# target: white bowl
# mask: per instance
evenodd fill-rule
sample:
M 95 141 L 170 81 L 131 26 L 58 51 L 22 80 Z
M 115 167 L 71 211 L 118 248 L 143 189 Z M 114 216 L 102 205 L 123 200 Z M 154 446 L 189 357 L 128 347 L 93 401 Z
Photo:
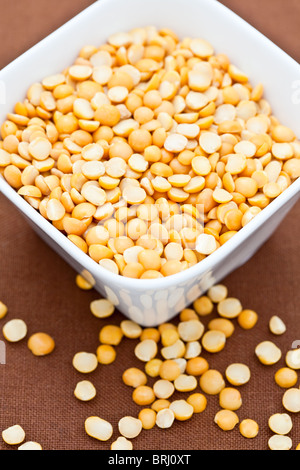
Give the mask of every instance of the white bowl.
M 295 61 L 247 23 L 217 1 L 207 0 L 102 0 L 97 2 L 20 57 L 0 72 L 0 86 L 6 89 L 6 104 L 0 104 L 0 122 L 4 121 L 16 102 L 23 99 L 29 86 L 48 75 L 59 72 L 72 63 L 82 46 L 88 44 L 100 45 L 114 32 L 127 31 L 135 27 L 152 25 L 171 28 L 181 37 L 203 37 L 213 44 L 217 52 L 227 54 L 232 62 L 248 73 L 252 84 L 263 83 L 274 113 L 281 121 L 300 135 L 299 104 L 293 101 L 293 86 L 300 75 L 300 67 Z M 79 273 L 88 273 L 95 279 L 95 288 L 103 295 L 108 298 L 128 317 L 144 326 L 152 326 L 169 320 L 203 293 L 212 285 L 246 262 L 271 235 L 300 196 L 300 178 L 294 183 L 224 245 L 197 265 L 181 273 L 158 280 L 134 280 L 110 273 L 94 262 L 37 212 L 0 177 L 0 190 L 19 210 L 39 235 Z

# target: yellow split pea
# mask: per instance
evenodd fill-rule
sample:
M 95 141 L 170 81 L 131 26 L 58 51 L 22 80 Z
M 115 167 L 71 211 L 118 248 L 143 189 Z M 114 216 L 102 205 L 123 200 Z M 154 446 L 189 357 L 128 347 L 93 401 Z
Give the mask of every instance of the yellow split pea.
M 290 388 L 297 384 L 298 378 L 298 376 L 296 371 L 292 369 L 287 367 L 283 367 L 278 370 L 275 374 L 275 380 L 276 384 L 280 386 L 282 388 Z
M 82 382 L 78 382 L 75 388 L 74 392 L 74 396 L 79 400 L 85 402 L 92 400 L 96 395 L 96 390 L 93 384 L 89 381 L 80 381 Z
M 0 300 L 0 319 L 4 318 L 6 315 L 8 311 L 8 309 L 6 305 L 2 302 Z
M 89 290 L 93 289 L 93 285 L 89 282 L 82 276 L 81 275 L 77 275 L 75 280 L 78 287 L 83 290 Z
M 106 318 L 111 316 L 114 312 L 115 308 L 114 306 L 109 300 L 105 299 L 98 299 L 100 300 L 95 300 L 91 302 L 90 307 L 92 313 L 95 317 L 100 318 Z
M 85 430 L 87 434 L 95 439 L 102 441 L 106 441 L 110 439 L 113 433 L 113 428 L 111 424 L 107 421 L 99 417 L 95 416 L 90 416 L 92 417 L 87 418 L 85 422 Z
M 128 369 L 124 372 L 122 377 L 123 381 L 125 384 L 134 388 L 144 385 L 147 383 L 147 377 L 145 373 L 139 369 L 134 367 Z
M 113 346 L 104 344 L 103 344 L 99 346 L 98 347 L 96 352 L 98 361 L 100 364 L 104 364 L 106 365 L 110 364 L 114 362 L 116 358 L 116 351 Z
M 5 443 L 9 445 L 16 445 L 20 444 L 24 441 L 25 437 L 25 433 L 23 429 L 20 425 L 14 425 L 2 431 L 2 437 Z
M 13 319 L 8 322 L 4 325 L 2 330 L 4 338 L 8 341 L 13 343 L 18 342 L 25 338 L 27 334 L 27 327 L 26 323 L 22 320 L 18 319 Z
M 259 427 L 256 421 L 255 421 L 251 419 L 245 419 L 240 423 L 239 428 L 241 435 L 247 438 L 251 439 L 256 437 L 259 431 Z
M 138 416 L 139 420 L 143 423 L 142 424 L 143 429 L 151 429 L 155 426 L 156 420 L 156 413 L 153 409 L 149 408 L 145 408 L 141 410 Z
M 106 325 L 100 330 L 99 337 L 100 343 L 108 345 L 115 346 L 119 345 L 123 337 L 123 333 L 121 328 L 119 326 L 113 325 Z
M 28 343 L 28 347 L 35 356 L 44 356 L 49 354 L 53 351 L 55 347 L 55 343 L 52 337 L 49 335 L 45 333 L 36 333 L 29 338 Z
M 214 421 L 221 429 L 225 431 L 229 431 L 233 429 L 239 421 L 239 419 L 237 415 L 234 411 L 224 409 L 224 410 L 219 411 L 215 416 Z
M 86 374 L 92 372 L 97 368 L 98 364 L 97 356 L 93 353 L 79 352 L 73 357 L 73 366 L 78 372 Z

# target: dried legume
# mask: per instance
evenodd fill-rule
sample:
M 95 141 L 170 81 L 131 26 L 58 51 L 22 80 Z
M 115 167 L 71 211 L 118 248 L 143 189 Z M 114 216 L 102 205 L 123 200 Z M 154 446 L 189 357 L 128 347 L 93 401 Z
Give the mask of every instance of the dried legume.
M 288 434 L 291 430 L 293 425 L 291 418 L 287 413 L 277 413 L 269 417 L 268 423 L 269 427 L 274 433 L 282 435 Z
M 157 345 L 155 341 L 151 339 L 141 341 L 136 347 L 135 350 L 135 354 L 138 359 L 144 362 L 148 362 L 149 361 L 155 357 L 157 353 Z
M 285 361 L 288 367 L 289 367 L 292 369 L 296 370 L 300 369 L 300 349 L 298 348 L 299 349 L 294 349 L 287 352 L 286 354 Z
M 134 388 L 144 385 L 147 383 L 147 377 L 145 373 L 139 369 L 135 368 L 129 368 L 124 372 L 122 377 L 123 381 L 125 384 Z
M 280 359 L 282 355 L 281 351 L 273 342 L 269 341 L 265 341 L 258 344 L 255 349 L 255 353 L 258 358 L 262 364 L 269 365 L 271 365 L 277 363 Z
M 6 305 L 2 302 L 0 300 L 0 319 L 4 318 L 6 316 L 8 309 Z
M 258 316 L 256 312 L 252 310 L 248 309 L 244 309 L 238 316 L 237 319 L 238 323 L 243 329 L 248 330 L 253 328 L 256 324 L 258 320 Z
M 98 364 L 98 360 L 96 355 L 92 353 L 80 352 L 73 357 L 73 367 L 79 372 L 87 374 L 92 372 L 97 368 Z
M 208 323 L 208 329 L 211 330 L 223 332 L 226 338 L 229 338 L 233 334 L 235 329 L 234 324 L 230 320 L 222 318 L 215 318 Z
M 4 325 L 2 331 L 3 331 L 3 335 L 6 340 L 10 342 L 18 342 L 25 338 L 27 334 L 27 326 L 23 320 L 17 319 L 13 319 L 15 320 L 11 320 Z
M 220 316 L 230 319 L 238 317 L 239 315 L 242 311 L 242 306 L 239 300 L 235 298 L 226 298 L 218 303 L 217 309 Z
M 282 388 L 290 388 L 297 384 L 298 378 L 298 376 L 296 371 L 292 369 L 287 367 L 282 367 L 284 368 L 281 368 L 276 372 L 274 377 L 275 379 L 276 384 L 280 386 Z
M 143 408 L 145 409 L 141 410 L 138 416 L 138 417 L 142 423 L 143 430 L 144 429 L 151 429 L 155 426 L 156 422 L 156 413 L 153 409 L 149 408 Z
M 119 431 L 121 435 L 125 437 L 125 438 L 132 439 L 138 436 L 142 430 L 142 421 L 139 419 L 129 416 L 125 416 L 119 421 L 118 426 Z
M 251 439 L 256 437 L 259 431 L 259 427 L 256 421 L 255 421 L 251 419 L 245 419 L 240 423 L 239 428 L 241 435 L 247 438 L 249 438 Z
M 92 437 L 98 440 L 102 441 L 106 441 L 110 439 L 113 433 L 113 428 L 111 424 L 107 421 L 101 418 L 96 416 L 92 416 L 92 417 L 87 418 L 85 422 L 85 429 L 87 434 Z
M 236 363 L 229 365 L 226 369 L 225 374 L 228 381 L 233 385 L 238 386 L 246 384 L 250 379 L 251 374 L 248 366 L 244 364 L 240 363 Z
M 280 335 L 286 332 L 286 327 L 283 321 L 277 316 L 272 316 L 269 322 L 269 328 L 272 333 L 276 335 Z
M 99 339 L 101 343 L 108 345 L 116 346 L 119 345 L 123 337 L 123 333 L 120 327 L 115 325 L 106 325 L 100 330 Z
M 269 440 L 268 441 L 268 445 L 271 450 L 290 450 L 292 446 L 292 442 L 291 437 L 274 434 L 276 435 L 271 436 Z
M 55 347 L 55 343 L 52 337 L 49 335 L 45 333 L 36 333 L 29 338 L 28 343 L 28 347 L 35 356 L 44 356 L 49 354 L 52 353 Z
M 100 364 L 104 364 L 106 365 L 110 364 L 114 362 L 116 358 L 116 351 L 114 347 L 110 345 L 99 345 L 97 349 L 96 353 L 98 361 Z
M 92 313 L 95 317 L 100 318 L 106 318 L 111 316 L 114 312 L 115 308 L 114 306 L 109 300 L 105 299 L 99 299 L 91 302 L 90 307 Z
M 233 429 L 239 421 L 239 419 L 235 412 L 230 410 L 220 410 L 215 416 L 214 421 L 221 429 L 225 431 L 229 431 Z
M 171 404 L 169 408 L 171 410 L 174 412 L 175 419 L 179 420 L 180 421 L 185 421 L 191 418 L 194 412 L 194 410 L 193 406 L 186 401 L 184 400 L 176 400 L 171 403 Z
M 202 345 L 205 350 L 211 353 L 216 353 L 220 351 L 225 347 L 226 341 L 226 335 L 222 331 L 216 330 L 210 330 L 205 333 L 202 338 Z
M 300 412 L 300 389 L 295 388 L 291 388 L 287 390 L 286 390 L 282 398 L 282 401 L 283 405 L 286 410 L 291 412 L 296 413 Z
M 30 451 L 36 451 L 43 450 L 41 445 L 39 443 L 31 441 L 29 441 L 25 443 L 18 447 L 18 450 L 23 451 L 29 450 Z
M 141 406 L 145 406 L 150 405 L 155 401 L 155 395 L 153 390 L 151 387 L 144 385 L 140 385 L 142 386 L 139 386 L 133 391 L 132 398 L 135 403 Z
M 171 409 L 167 408 L 166 409 L 162 409 L 157 412 L 156 420 L 156 424 L 159 428 L 166 429 L 171 427 L 175 419 L 175 417 L 174 413 Z
M 226 387 L 220 392 L 219 397 L 219 403 L 221 407 L 222 408 L 234 411 L 238 409 L 242 406 L 242 399 L 239 390 L 230 387 Z
M 2 437 L 5 443 L 11 445 L 16 445 L 20 444 L 24 441 L 25 437 L 25 433 L 23 429 L 20 425 L 14 425 L 2 431 Z
M 117 440 L 112 443 L 110 449 L 113 450 L 133 450 L 133 445 L 129 440 L 124 437 L 121 436 L 117 438 Z
M 225 382 L 222 375 L 219 371 L 213 369 L 209 369 L 201 375 L 199 382 L 200 386 L 204 393 L 206 393 L 210 395 L 216 395 L 221 392 L 222 389 L 225 388 Z
M 78 382 L 75 388 L 74 393 L 75 397 L 79 400 L 84 402 L 92 400 L 96 395 L 96 389 L 93 384 L 89 381 L 80 381 L 82 382 Z

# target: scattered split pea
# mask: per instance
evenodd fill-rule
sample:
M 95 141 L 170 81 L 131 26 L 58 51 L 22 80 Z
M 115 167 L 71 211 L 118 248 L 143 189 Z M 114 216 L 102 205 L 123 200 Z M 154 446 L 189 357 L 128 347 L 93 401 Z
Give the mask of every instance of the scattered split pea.
M 269 322 L 269 327 L 271 332 L 275 335 L 281 335 L 286 332 L 286 327 L 284 323 L 280 317 L 276 316 L 272 316 Z
M 3 319 L 6 315 L 8 311 L 8 309 L 6 305 L 2 302 L 0 300 L 0 319 Z
M 287 367 L 282 367 L 284 368 L 281 368 L 276 372 L 274 377 L 275 379 L 276 384 L 280 386 L 282 388 L 291 388 L 296 384 L 298 380 L 298 376 L 296 371 L 291 368 Z
M 77 371 L 85 374 L 93 372 L 97 367 L 98 365 L 98 360 L 96 355 L 92 353 L 80 352 L 73 357 L 73 366 Z
M 270 429 L 276 434 L 283 435 L 288 434 L 291 430 L 293 425 L 291 417 L 286 413 L 277 413 L 269 417 L 268 424 Z
M 125 384 L 133 388 L 132 398 L 135 403 L 143 408 L 137 418 L 129 416 L 122 418 L 119 422 L 120 437 L 111 444 L 111 449 L 132 449 L 132 443 L 128 440 L 138 436 L 142 429 L 151 429 L 156 425 L 165 430 L 173 425 L 174 420 L 183 421 L 190 419 L 194 413 L 201 413 L 207 408 L 207 398 L 201 393 L 195 392 L 186 399 L 170 400 L 175 391 L 183 393 L 194 391 L 197 387 L 196 377 L 200 376 L 199 383 L 201 390 L 208 395 L 219 395 L 219 404 L 222 409 L 215 415 L 215 422 L 222 430 L 230 431 L 240 422 L 236 412 L 242 405 L 242 398 L 238 389 L 226 386 L 223 376 L 219 371 L 210 368 L 206 359 L 201 356 L 200 338 L 205 350 L 209 352 L 219 352 L 234 331 L 233 321 L 227 318 L 236 318 L 244 329 L 250 329 L 257 321 L 257 313 L 251 310 L 243 310 L 238 299 L 227 297 L 228 292 L 226 286 L 219 285 L 215 290 L 213 286 L 207 295 L 202 296 L 194 304 L 196 311 L 187 309 L 179 315 L 182 320 L 177 326 L 172 323 L 163 323 L 157 328 L 143 328 L 131 320 L 123 320 L 119 326 L 109 325 L 102 327 L 99 337 L 102 344 L 97 347 L 96 355 L 91 353 L 77 353 L 73 359 L 73 367 L 81 373 L 91 373 L 97 368 L 97 364 L 110 364 L 116 359 L 115 346 L 119 344 L 123 336 L 140 341 L 135 348 L 135 356 L 145 364 L 145 372 L 133 367 L 126 370 L 122 377 Z M 283 408 L 292 413 L 300 413 L 300 397 L 298 388 L 293 388 L 297 382 L 298 350 L 290 350 L 286 355 L 286 363 L 292 366 L 279 369 L 275 375 L 275 382 L 281 387 L 287 389 L 282 398 Z M 112 432 L 111 424 L 95 415 L 85 421 L 85 432 L 96 439 L 105 441 L 110 439 Z M 225 373 L 226 378 L 230 384 L 237 386 L 247 383 L 250 378 L 250 368 L 244 364 L 236 363 L 227 367 Z M 51 337 L 41 332 L 29 338 L 28 346 L 35 355 L 45 355 L 52 351 L 54 343 Z M 263 364 L 272 364 L 278 361 L 282 353 L 272 342 L 266 341 L 259 344 L 255 352 Z M 282 437 L 290 432 L 292 425 L 290 415 L 277 413 L 269 417 L 269 427 L 273 432 Z M 77 383 L 73 395 L 79 400 L 85 402 L 93 400 L 98 392 L 90 381 L 85 380 Z M 91 309 L 95 316 L 105 318 L 114 312 L 114 306 L 104 298 L 91 303 Z M 244 419 L 239 426 L 240 434 L 247 438 L 254 438 L 258 434 L 259 426 L 254 420 Z M 213 311 L 213 304 L 217 305 L 218 312 L 226 318 L 215 318 L 208 323 L 207 332 L 196 315 L 207 315 Z M 277 439 L 274 435 L 269 441 L 269 448 L 290 447 L 290 441 Z M 152 387 L 147 385 L 148 377 L 158 378 Z M 31 448 L 31 443 L 25 443 L 24 450 Z M 38 450 L 39 444 L 32 443 L 32 448 Z M 161 351 L 164 360 L 155 356 Z M 245 321 L 240 321 L 243 314 Z
M 259 431 L 259 427 L 256 421 L 255 421 L 251 419 L 244 419 L 240 424 L 239 426 L 239 430 L 242 436 L 246 438 L 251 439 L 256 437 Z
M 85 422 L 85 429 L 87 434 L 95 439 L 102 441 L 108 441 L 111 437 L 113 433 L 113 428 L 111 424 L 107 421 L 101 418 L 96 416 L 92 416 L 92 417 L 87 418 Z
M 113 450 L 133 450 L 133 444 L 129 440 L 124 437 L 121 436 L 117 438 L 117 440 L 112 443 L 110 449 Z
M 25 439 L 25 433 L 23 429 L 20 425 L 14 425 L 2 431 L 2 437 L 5 443 L 9 445 L 17 445 L 22 443 Z
M 118 424 L 119 431 L 121 435 L 128 439 L 132 439 L 136 437 L 141 433 L 142 429 L 142 422 L 140 419 L 129 416 L 126 416 L 121 419 Z
M 286 353 L 285 360 L 285 361 L 288 367 L 289 367 L 292 369 L 296 370 L 300 369 L 300 350 L 299 348 L 297 349 L 290 350 Z
M 267 365 L 271 365 L 277 363 L 280 359 L 282 355 L 281 351 L 273 342 L 269 341 L 265 341 L 258 344 L 255 349 L 255 353 L 261 363 Z
M 225 410 L 220 410 L 215 416 L 214 421 L 221 429 L 225 431 L 229 431 L 233 429 L 239 421 L 239 419 L 237 415 L 234 411 L 223 409 Z
M 98 299 L 100 300 L 95 300 L 91 302 L 90 307 L 92 313 L 95 317 L 100 318 L 107 318 L 111 316 L 114 312 L 115 308 L 114 306 L 109 300 L 105 299 Z
M 28 343 L 28 347 L 35 356 L 44 356 L 52 353 L 55 347 L 55 343 L 52 337 L 49 335 L 45 333 L 36 333 L 29 338 Z
M 96 389 L 93 384 L 89 381 L 80 381 L 82 382 L 78 382 L 75 388 L 74 393 L 75 397 L 79 400 L 84 402 L 92 400 L 96 395 Z
M 276 434 L 272 436 L 271 436 L 268 441 L 268 445 L 271 450 L 290 450 L 292 446 L 292 441 L 290 437 Z
M 4 325 L 2 331 L 3 331 L 3 335 L 6 340 L 13 343 L 18 342 L 25 338 L 27 334 L 27 326 L 23 320 L 17 319 L 13 319 L 15 320 L 11 320 Z
M 18 450 L 23 451 L 29 450 L 30 451 L 39 451 L 43 450 L 41 445 L 39 443 L 31 441 L 29 441 L 25 443 L 18 447 Z

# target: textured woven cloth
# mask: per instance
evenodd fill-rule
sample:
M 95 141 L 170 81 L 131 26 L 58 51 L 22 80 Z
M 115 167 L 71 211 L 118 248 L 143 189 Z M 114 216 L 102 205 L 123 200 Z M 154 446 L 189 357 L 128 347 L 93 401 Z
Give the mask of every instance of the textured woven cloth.
M 14 424 L 21 424 L 26 432 L 26 439 L 40 442 L 45 450 L 71 450 L 108 449 L 111 443 L 102 443 L 87 436 L 84 430 L 84 421 L 88 416 L 97 415 L 111 422 L 115 429 L 114 438 L 118 437 L 117 426 L 118 420 L 125 415 L 137 416 L 139 408 L 131 399 L 132 390 L 123 384 L 121 378 L 124 368 L 132 366 L 142 367 L 133 352 L 136 341 L 125 339 L 117 349 L 117 361 L 109 366 L 101 366 L 87 377 L 83 377 L 72 368 L 72 356 L 79 351 L 95 352 L 99 343 L 98 334 L 104 322 L 93 317 L 89 309 L 90 301 L 99 297 L 95 291 L 83 292 L 75 286 L 75 272 L 34 233 L 17 210 L 0 194 L 0 299 L 9 306 L 9 314 L 5 320 L 0 320 L 1 330 L 6 320 L 20 317 L 27 323 L 29 334 L 40 331 L 47 332 L 55 338 L 56 348 L 52 355 L 42 358 L 35 358 L 28 349 L 25 341 L 6 347 L 6 365 L 0 365 L 0 431 Z M 272 434 L 268 427 L 268 418 L 271 414 L 284 411 L 281 402 L 283 391 L 274 382 L 274 372 L 284 365 L 284 356 L 277 365 L 267 367 L 260 364 L 254 354 L 255 345 L 266 339 L 275 341 L 283 352 L 287 351 L 295 340 L 300 340 L 299 314 L 300 288 L 299 258 L 300 246 L 299 227 L 300 209 L 299 203 L 290 213 L 272 237 L 248 263 L 223 280 L 231 295 L 239 297 L 244 307 L 256 310 L 259 314 L 259 322 L 252 331 L 244 331 L 236 323 L 236 330 L 223 351 L 215 355 L 204 353 L 211 367 L 223 372 L 231 362 L 242 362 L 250 365 L 252 376 L 250 382 L 240 388 L 243 404 L 238 413 L 240 419 L 251 418 L 259 422 L 260 432 L 254 440 L 247 440 L 241 436 L 237 427 L 231 432 L 221 431 L 214 423 L 214 415 L 219 410 L 218 397 L 208 397 L 208 407 L 204 413 L 196 415 L 186 423 L 175 423 L 171 429 L 164 431 L 157 428 L 143 432 L 134 441 L 135 450 L 194 450 L 267 449 L 267 441 Z M 0 67 L 5 65 L 92 2 L 88 0 L 21 0 L 2 0 L 0 20 Z M 297 0 L 253 0 L 249 2 L 227 0 L 223 2 L 247 20 L 299 61 L 300 32 L 299 28 L 300 4 Z M 89 403 L 81 403 L 72 394 L 77 382 L 89 378 L 97 388 L 97 397 Z M 283 318 L 288 330 L 283 336 L 275 337 L 268 332 L 268 319 L 275 314 Z M 292 416 L 294 425 L 291 434 L 294 449 L 300 441 L 300 417 Z M 124 317 L 116 313 L 111 322 L 118 324 Z M 0 440 L 0 450 L 11 449 Z M 209 317 L 202 320 L 206 325 Z

